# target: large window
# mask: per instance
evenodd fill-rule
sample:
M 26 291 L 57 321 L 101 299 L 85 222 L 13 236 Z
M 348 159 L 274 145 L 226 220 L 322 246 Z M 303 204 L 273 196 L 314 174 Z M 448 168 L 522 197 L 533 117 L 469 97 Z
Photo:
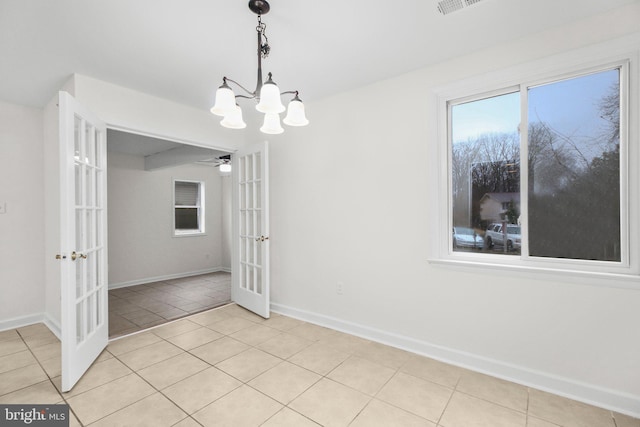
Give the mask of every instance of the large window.
M 484 94 L 446 99 L 447 119 L 449 203 L 449 253 L 491 263 L 515 259 L 568 265 L 629 267 L 627 192 L 629 188 L 625 166 L 627 122 L 626 115 L 627 63 L 622 63 L 516 85 Z
M 174 235 L 187 235 L 200 234 L 204 233 L 204 183 L 196 181 L 188 181 L 174 180 Z

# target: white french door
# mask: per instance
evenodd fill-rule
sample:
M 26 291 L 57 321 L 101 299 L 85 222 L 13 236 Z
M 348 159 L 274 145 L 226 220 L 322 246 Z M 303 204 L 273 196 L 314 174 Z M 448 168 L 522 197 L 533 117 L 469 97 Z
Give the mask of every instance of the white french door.
M 265 318 L 269 317 L 270 313 L 269 280 L 269 227 L 268 154 L 268 142 L 244 150 L 240 150 L 233 155 L 233 214 L 234 218 L 233 225 L 234 238 L 233 251 L 232 299 L 238 304 Z
M 59 93 L 60 169 L 60 201 L 61 227 L 60 246 L 61 272 L 62 390 L 67 392 L 71 389 L 106 346 L 108 341 L 108 298 L 106 228 L 107 224 L 106 205 L 106 125 L 95 117 L 66 92 Z

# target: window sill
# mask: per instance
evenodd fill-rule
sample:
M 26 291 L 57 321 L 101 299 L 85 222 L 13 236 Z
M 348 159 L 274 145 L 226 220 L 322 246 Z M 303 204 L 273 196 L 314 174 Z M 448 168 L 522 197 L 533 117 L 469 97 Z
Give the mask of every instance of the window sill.
M 586 284 L 596 286 L 629 289 L 640 290 L 640 274 L 632 272 L 624 273 L 585 271 L 567 268 L 547 267 L 536 265 L 526 265 L 522 263 L 515 263 L 511 264 L 490 262 L 467 259 L 431 258 L 427 260 L 430 264 L 464 269 L 477 271 L 498 273 L 503 272 L 514 272 L 518 274 L 522 274 L 523 278 L 534 279 L 554 279 L 559 281 L 574 282 L 580 284 Z
M 204 236 L 208 235 L 204 232 L 194 231 L 193 232 L 189 231 L 184 231 L 186 232 L 174 232 L 173 237 L 179 237 L 177 238 L 184 237 L 193 237 Z

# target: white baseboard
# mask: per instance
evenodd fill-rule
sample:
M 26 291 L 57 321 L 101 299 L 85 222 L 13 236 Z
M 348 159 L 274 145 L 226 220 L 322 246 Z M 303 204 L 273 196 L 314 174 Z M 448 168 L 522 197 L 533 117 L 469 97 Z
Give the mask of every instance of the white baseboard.
M 52 318 L 46 313 L 44 313 L 43 318 L 43 322 L 59 340 L 62 340 L 61 330 L 61 326 L 59 322 Z
M 163 281 L 205 274 L 220 272 L 226 272 L 231 273 L 231 269 L 226 267 L 217 267 L 213 268 L 189 272 L 179 273 L 167 275 L 138 279 L 130 281 L 109 284 L 108 288 L 109 290 L 121 288 L 154 282 Z
M 5 320 L 0 320 L 0 331 L 2 331 L 19 328 L 30 325 L 38 323 L 43 323 L 44 319 L 44 313 L 37 313 L 33 314 Z
M 350 322 L 344 320 L 275 303 L 271 303 L 271 308 L 274 312 L 340 331 L 435 359 L 447 363 L 565 397 L 634 417 L 640 417 L 640 396 L 633 395 L 581 382 L 551 374 L 461 351 L 436 345 L 386 331 Z
M 61 339 L 61 331 L 59 323 L 45 313 L 37 313 L 39 314 L 34 314 L 17 318 L 9 319 L 0 321 L 0 332 L 6 330 L 15 329 L 39 323 L 45 324 L 58 339 Z

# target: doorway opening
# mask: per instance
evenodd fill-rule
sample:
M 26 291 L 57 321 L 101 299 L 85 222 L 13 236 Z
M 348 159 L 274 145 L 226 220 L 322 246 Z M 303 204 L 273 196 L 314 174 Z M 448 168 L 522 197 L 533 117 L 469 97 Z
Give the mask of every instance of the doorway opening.
M 109 287 L 109 337 L 113 338 L 132 333 L 231 302 L 231 173 L 220 171 L 219 164 L 228 163 L 230 153 L 224 151 L 190 145 L 180 142 L 113 129 L 107 129 L 107 179 Z M 180 224 L 191 223 L 190 214 L 198 225 L 197 230 L 183 230 Z M 198 185 L 178 187 L 175 183 L 198 183 Z

